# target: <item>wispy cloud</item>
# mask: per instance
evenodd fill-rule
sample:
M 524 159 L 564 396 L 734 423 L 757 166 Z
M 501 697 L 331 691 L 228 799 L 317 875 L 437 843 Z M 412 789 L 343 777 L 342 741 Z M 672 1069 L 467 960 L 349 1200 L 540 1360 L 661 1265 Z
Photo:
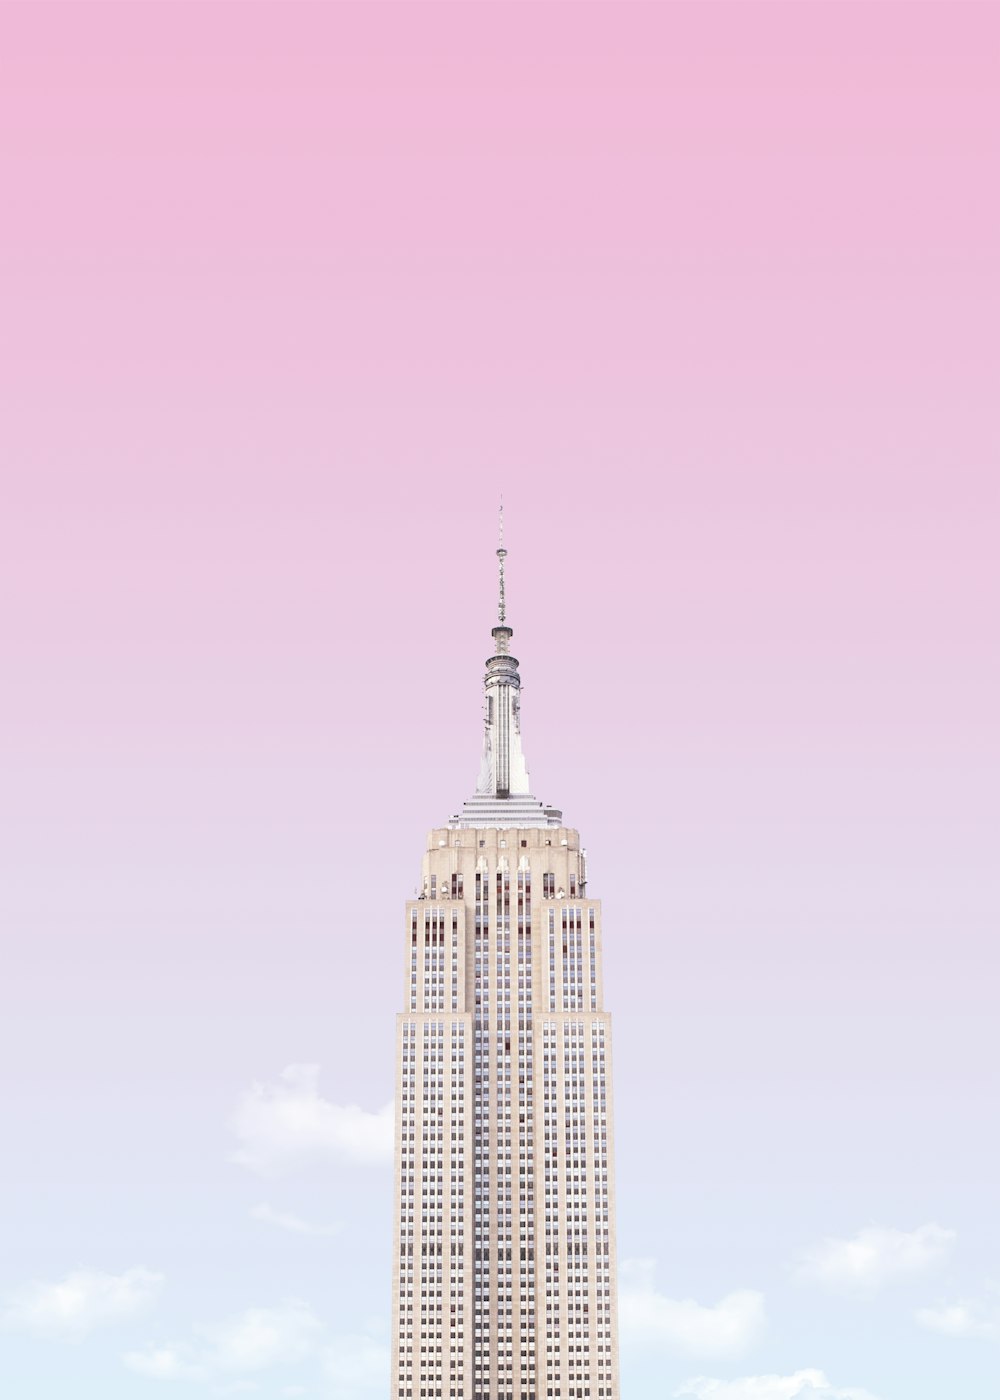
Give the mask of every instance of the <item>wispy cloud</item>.
M 655 1286 L 655 1265 L 653 1260 L 633 1260 L 622 1263 L 619 1308 L 621 1331 L 641 1343 L 658 1345 L 693 1356 L 727 1356 L 743 1352 L 760 1337 L 765 1327 L 764 1299 L 761 1293 L 749 1290 L 733 1292 L 712 1306 L 706 1306 L 689 1299 L 675 1300 L 660 1293 Z
M 367 1334 L 341 1336 L 332 1334 L 307 1303 L 293 1298 L 271 1308 L 253 1307 L 219 1324 L 197 1327 L 191 1340 L 126 1352 L 122 1359 L 126 1367 L 135 1373 L 158 1381 L 198 1381 L 211 1383 L 217 1393 L 231 1393 L 236 1389 L 251 1389 L 251 1378 L 284 1366 L 297 1366 L 307 1363 L 336 1381 L 339 1400 L 367 1400 L 371 1394 L 383 1394 L 389 1378 L 389 1356 L 384 1343 Z M 306 1388 L 294 1382 L 284 1386 L 280 1394 L 291 1397 L 307 1394 Z
M 252 1308 L 225 1323 L 201 1329 L 209 1347 L 208 1360 L 212 1369 L 228 1372 L 254 1372 L 277 1365 L 297 1362 L 314 1353 L 326 1330 L 310 1306 L 298 1300 L 290 1300 L 274 1308 Z
M 325 1225 L 309 1222 L 292 1213 L 276 1210 L 267 1203 L 263 1202 L 255 1205 L 250 1209 L 250 1216 L 255 1220 L 273 1226 L 291 1233 L 308 1236 L 329 1237 L 338 1233 L 341 1227 L 337 1224 Z
M 145 1350 L 128 1352 L 123 1359 L 129 1369 L 155 1379 L 206 1379 L 210 1377 L 259 1372 L 280 1364 L 297 1363 L 317 1353 L 325 1337 L 325 1328 L 311 1308 L 301 1300 L 291 1299 L 271 1308 L 251 1308 L 222 1323 L 197 1329 L 197 1340 L 191 1343 L 149 1347 Z
M 808 1369 L 799 1371 L 789 1376 L 781 1376 L 777 1374 L 750 1376 L 734 1380 L 725 1380 L 703 1377 L 691 1378 L 673 1393 L 677 1397 L 691 1397 L 695 1400 L 878 1400 L 870 1392 L 857 1388 L 839 1388 L 832 1385 L 821 1371 Z
M 828 1238 L 800 1261 L 797 1271 L 799 1277 L 836 1289 L 871 1294 L 896 1279 L 924 1273 L 946 1260 L 956 1238 L 955 1232 L 928 1223 L 910 1232 L 877 1226 L 868 1226 L 849 1239 Z
M 87 1269 L 76 1270 L 57 1282 L 30 1282 L 8 1294 L 0 1316 L 4 1327 L 45 1338 L 72 1341 L 80 1340 L 96 1329 L 128 1322 L 148 1310 L 159 1293 L 164 1280 L 162 1275 L 137 1266 L 118 1275 Z
M 948 1337 L 993 1340 L 1000 1339 L 1000 1298 L 995 1294 L 986 1300 L 961 1299 L 957 1301 L 919 1309 L 915 1314 L 917 1322 L 927 1329 Z
M 313 1165 L 340 1159 L 368 1164 L 389 1164 L 393 1157 L 393 1104 L 373 1113 L 354 1105 L 341 1106 L 323 1098 L 318 1091 L 319 1067 L 315 1065 L 290 1065 L 272 1083 L 256 1083 L 242 1095 L 229 1123 L 239 1142 L 232 1160 L 268 1178 Z
M 160 1345 L 126 1352 L 122 1358 L 126 1367 L 136 1373 L 151 1379 L 164 1381 L 179 1380 L 207 1380 L 209 1375 L 209 1370 L 193 1359 L 190 1348 Z

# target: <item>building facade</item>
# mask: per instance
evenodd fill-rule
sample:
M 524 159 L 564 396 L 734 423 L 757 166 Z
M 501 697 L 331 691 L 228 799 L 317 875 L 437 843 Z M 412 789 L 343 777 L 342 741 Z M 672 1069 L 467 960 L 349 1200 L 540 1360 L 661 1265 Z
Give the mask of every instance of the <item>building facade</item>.
M 511 655 L 504 596 L 504 551 L 501 540 L 499 617 L 487 666 L 483 760 L 476 792 L 447 824 L 430 832 L 419 896 L 406 904 L 403 1003 L 397 1026 L 392 1400 L 535 1400 L 619 1397 L 610 1019 L 603 1007 L 601 909 L 588 892 L 585 853 L 560 812 L 533 798 L 521 746 L 518 661 Z

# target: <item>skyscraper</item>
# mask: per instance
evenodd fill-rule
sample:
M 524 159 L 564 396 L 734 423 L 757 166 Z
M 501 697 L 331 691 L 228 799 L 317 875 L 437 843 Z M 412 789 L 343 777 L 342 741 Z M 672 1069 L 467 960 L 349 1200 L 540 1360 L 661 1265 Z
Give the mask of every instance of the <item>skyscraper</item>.
M 430 832 L 420 892 L 406 907 L 403 1007 L 397 1026 L 392 1400 L 532 1400 L 619 1396 L 618 1375 L 610 1018 L 603 1009 L 601 905 L 587 893 L 586 862 L 577 831 L 564 825 L 561 812 L 532 797 L 521 743 L 518 662 L 510 653 L 511 629 L 506 622 L 503 542 L 501 533 L 499 614 L 485 676 L 485 731 L 477 791 L 445 825 Z

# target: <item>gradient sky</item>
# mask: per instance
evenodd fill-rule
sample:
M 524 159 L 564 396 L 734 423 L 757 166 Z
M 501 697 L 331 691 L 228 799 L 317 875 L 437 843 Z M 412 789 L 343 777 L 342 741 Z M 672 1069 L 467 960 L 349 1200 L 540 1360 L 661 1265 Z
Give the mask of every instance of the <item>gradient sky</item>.
M 426 833 L 471 793 L 479 761 L 481 676 L 493 618 L 495 506 L 506 503 L 509 613 L 524 679 L 524 739 L 535 791 L 581 830 L 604 911 L 607 1002 L 614 1016 L 620 1253 L 626 1269 L 622 1350 L 624 1400 L 987 1400 L 1000 1392 L 1000 1161 L 998 1157 L 998 375 L 1000 371 L 1000 6 L 949 4 L 4 5 L 0 10 L 0 905 L 4 1120 L 0 1206 L 0 1389 L 20 1400 L 134 1400 L 236 1393 L 357 1400 L 386 1395 L 391 1175 L 377 1151 L 402 980 L 402 904 L 416 881 Z M 300 1086 L 305 1137 L 281 1138 L 287 1066 L 319 1064 L 318 1089 Z

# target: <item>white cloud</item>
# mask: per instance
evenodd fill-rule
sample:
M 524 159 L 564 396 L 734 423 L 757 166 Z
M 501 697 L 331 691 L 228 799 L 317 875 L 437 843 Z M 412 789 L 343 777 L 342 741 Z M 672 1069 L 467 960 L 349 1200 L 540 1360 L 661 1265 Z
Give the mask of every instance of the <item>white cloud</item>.
M 208 1363 L 212 1370 L 226 1372 L 254 1372 L 279 1364 L 299 1362 L 314 1353 L 324 1334 L 324 1326 L 306 1303 L 292 1299 L 274 1308 L 251 1308 L 235 1318 L 217 1326 L 199 1329 L 208 1343 Z
M 894 1279 L 925 1272 L 945 1260 L 956 1239 L 955 1232 L 928 1223 L 911 1232 L 875 1226 L 866 1227 L 849 1239 L 828 1238 L 800 1262 L 798 1276 L 835 1288 L 871 1294 Z
M 856 1388 L 838 1388 L 831 1385 L 822 1372 L 808 1368 L 790 1376 L 768 1375 L 752 1376 L 730 1381 L 699 1377 L 688 1380 L 674 1393 L 676 1397 L 692 1397 L 696 1400 L 877 1400 L 869 1392 Z
M 252 1207 L 249 1213 L 253 1219 L 293 1233 L 310 1236 L 328 1237 L 337 1234 L 341 1227 L 337 1225 L 323 1225 L 311 1223 L 292 1213 L 275 1210 L 268 1204 L 262 1202 Z
M 318 1065 L 290 1065 L 272 1084 L 256 1083 L 241 1096 L 230 1122 L 240 1144 L 233 1155 L 233 1160 L 268 1178 L 309 1165 L 341 1159 L 370 1164 L 391 1162 L 393 1150 L 393 1107 L 391 1103 L 373 1114 L 354 1105 L 337 1105 L 321 1097 L 318 1091 Z
M 654 1343 L 694 1356 L 727 1356 L 744 1351 L 762 1334 L 765 1324 L 764 1301 L 761 1293 L 749 1290 L 733 1292 L 713 1306 L 704 1306 L 692 1300 L 674 1300 L 657 1291 L 654 1284 L 655 1264 L 650 1260 L 633 1260 L 622 1263 L 619 1303 L 619 1315 L 622 1332 L 639 1342 Z
M 1000 1339 L 1000 1301 L 983 1302 L 965 1299 L 953 1303 L 918 1309 L 915 1315 L 919 1324 L 928 1329 L 953 1338 Z
M 295 1364 L 317 1354 L 325 1336 L 325 1328 L 308 1305 L 292 1298 L 272 1308 L 251 1308 L 221 1324 L 196 1328 L 199 1340 L 191 1344 L 157 1346 L 127 1353 L 122 1360 L 129 1369 L 155 1379 L 204 1379 L 258 1372 L 280 1364 Z
M 95 1329 L 126 1322 L 143 1313 L 154 1301 L 163 1283 L 163 1276 L 142 1268 L 132 1268 L 119 1275 L 84 1269 L 77 1270 L 55 1283 L 32 1282 L 8 1294 L 0 1319 L 6 1328 L 30 1333 L 40 1337 L 74 1341 L 81 1339 Z
M 123 1361 L 127 1368 L 150 1379 L 163 1380 L 189 1379 L 194 1380 L 207 1379 L 208 1372 L 184 1354 L 182 1350 L 171 1346 L 150 1347 L 142 1351 L 131 1351 L 124 1354 Z
M 333 1336 L 307 1304 L 294 1298 L 271 1308 L 251 1308 L 219 1325 L 197 1327 L 195 1338 L 188 1343 L 156 1346 L 124 1354 L 124 1365 L 135 1373 L 157 1380 L 191 1380 L 212 1382 L 219 1394 L 254 1388 L 249 1378 L 280 1366 L 292 1366 L 311 1362 L 337 1383 L 337 1400 L 361 1400 L 371 1392 L 383 1393 L 388 1382 L 389 1362 L 386 1346 L 367 1335 Z M 289 1397 L 307 1394 L 302 1385 L 288 1384 L 281 1393 Z

